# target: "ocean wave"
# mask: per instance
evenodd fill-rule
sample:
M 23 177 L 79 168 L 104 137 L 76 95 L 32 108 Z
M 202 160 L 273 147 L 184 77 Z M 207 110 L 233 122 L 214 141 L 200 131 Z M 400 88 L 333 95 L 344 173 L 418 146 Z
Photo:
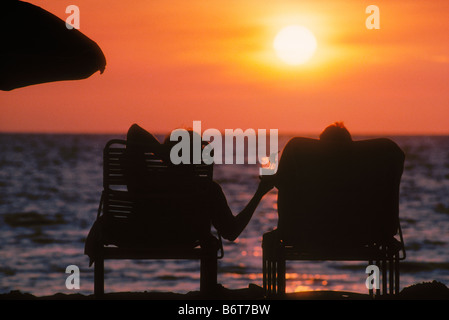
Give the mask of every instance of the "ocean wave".
M 414 261 L 404 261 L 400 263 L 400 269 L 401 273 L 415 273 L 435 271 L 437 270 L 444 271 L 449 271 L 449 262 L 438 262 L 418 261 L 420 262 Z M 359 263 L 361 264 L 348 264 L 342 263 L 340 264 L 336 264 L 332 267 L 335 269 L 342 270 L 348 270 L 353 271 L 364 270 L 367 266 L 367 264 Z
M 449 214 L 449 206 L 447 206 L 442 203 L 439 203 L 435 206 L 434 211 L 438 213 Z
M 165 275 L 160 275 L 154 278 L 154 280 L 169 281 L 197 281 L 193 277 L 185 275 L 180 275 L 182 276 L 171 274 L 163 274 Z
M 423 262 L 425 261 L 416 262 L 410 261 L 400 262 L 400 269 L 402 274 L 402 272 L 409 273 L 413 273 L 426 272 L 438 270 L 449 271 L 449 262 Z
M 67 222 L 61 214 L 57 214 L 53 215 L 43 214 L 36 212 L 19 212 L 17 213 L 8 213 L 3 215 L 5 223 L 12 227 L 23 227 L 46 226 L 53 225 L 66 224 Z

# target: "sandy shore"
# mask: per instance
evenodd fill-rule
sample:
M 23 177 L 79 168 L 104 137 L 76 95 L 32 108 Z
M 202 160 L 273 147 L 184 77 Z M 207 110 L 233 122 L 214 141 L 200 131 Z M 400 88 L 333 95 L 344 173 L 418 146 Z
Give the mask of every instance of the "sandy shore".
M 236 289 L 228 289 L 222 286 L 213 294 L 204 295 L 197 291 L 190 292 L 185 294 L 169 292 L 125 292 L 107 293 L 101 298 L 105 300 L 268 300 L 264 297 L 262 287 L 253 284 L 249 284 L 248 288 Z M 405 288 L 396 296 L 385 297 L 381 297 L 382 300 L 449 300 L 449 289 L 445 284 L 435 281 L 416 284 Z M 301 292 L 289 293 L 278 299 L 287 300 L 368 300 L 373 299 L 367 294 L 339 291 L 307 291 Z M 95 295 L 71 294 L 56 293 L 50 296 L 35 296 L 31 294 L 18 291 L 11 291 L 10 293 L 0 294 L 0 300 L 96 300 Z

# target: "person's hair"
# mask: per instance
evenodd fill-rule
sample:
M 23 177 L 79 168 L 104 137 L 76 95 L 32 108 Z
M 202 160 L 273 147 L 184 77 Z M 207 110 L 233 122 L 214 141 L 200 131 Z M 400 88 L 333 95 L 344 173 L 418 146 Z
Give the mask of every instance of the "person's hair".
M 320 140 L 327 141 L 352 141 L 352 139 L 351 135 L 344 125 L 343 122 L 334 122 L 336 123 L 332 124 L 325 128 L 325 129 L 320 135 Z

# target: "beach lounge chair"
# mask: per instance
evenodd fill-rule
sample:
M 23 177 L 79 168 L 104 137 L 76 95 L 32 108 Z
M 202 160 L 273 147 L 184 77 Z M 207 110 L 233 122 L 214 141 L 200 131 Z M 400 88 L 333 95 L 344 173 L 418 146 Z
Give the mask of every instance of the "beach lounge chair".
M 209 292 L 217 286 L 217 260 L 223 256 L 221 237 L 211 235 L 211 219 L 205 215 L 201 207 L 206 202 L 201 200 L 203 190 L 201 181 L 212 179 L 213 165 L 192 165 L 187 169 L 192 171 L 187 174 L 178 166 L 169 165 L 163 159 L 164 151 L 162 145 L 151 147 L 133 144 L 124 140 L 115 139 L 108 142 L 104 148 L 103 169 L 103 189 L 97 219 L 92 228 L 86 241 L 86 252 L 94 265 L 94 294 L 101 297 L 104 293 L 104 261 L 114 259 L 189 259 L 200 260 L 200 292 Z
M 399 188 L 405 157 L 401 149 L 390 139 L 375 139 L 335 143 L 305 138 L 293 138 L 286 144 L 279 163 L 276 186 L 278 190 L 278 228 L 263 235 L 263 286 L 266 296 L 284 294 L 286 289 L 286 260 L 328 261 L 366 261 L 370 265 L 378 265 L 381 275 L 382 294 L 379 288 L 367 286 L 371 295 L 389 294 L 399 294 L 399 261 L 405 259 L 405 248 L 399 221 Z

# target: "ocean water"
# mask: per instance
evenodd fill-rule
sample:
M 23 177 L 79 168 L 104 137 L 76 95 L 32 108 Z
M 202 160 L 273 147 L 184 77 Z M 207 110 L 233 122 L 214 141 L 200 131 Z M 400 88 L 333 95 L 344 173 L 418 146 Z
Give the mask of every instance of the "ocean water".
M 119 135 L 0 134 L 0 293 L 18 290 L 41 296 L 60 292 L 93 294 L 93 267 L 89 267 L 87 258 L 84 254 L 84 243 L 89 230 L 96 217 L 102 186 L 102 149 L 110 138 L 124 138 Z M 401 184 L 400 215 L 408 258 L 401 263 L 401 288 L 420 282 L 436 280 L 449 286 L 449 136 L 398 136 L 392 138 L 406 153 L 406 164 Z M 199 289 L 199 262 L 180 260 L 152 261 L 115 260 L 105 262 L 105 292 L 132 291 L 172 291 L 182 293 Z M 234 243 L 224 240 L 225 257 L 219 261 L 218 282 L 231 289 L 246 288 L 251 283 L 262 286 L 262 234 L 277 227 L 276 190 L 272 190 L 263 199 L 248 226 Z M 287 291 L 320 290 L 342 290 L 365 293 L 366 264 L 357 262 L 287 262 Z M 220 183 L 235 214 L 244 208 L 257 188 L 259 165 L 215 165 L 214 177 Z M 80 268 L 80 289 L 68 290 L 65 285 L 67 277 L 66 268 L 71 264 Z M 279 142 L 280 149 L 290 137 L 281 135 Z

